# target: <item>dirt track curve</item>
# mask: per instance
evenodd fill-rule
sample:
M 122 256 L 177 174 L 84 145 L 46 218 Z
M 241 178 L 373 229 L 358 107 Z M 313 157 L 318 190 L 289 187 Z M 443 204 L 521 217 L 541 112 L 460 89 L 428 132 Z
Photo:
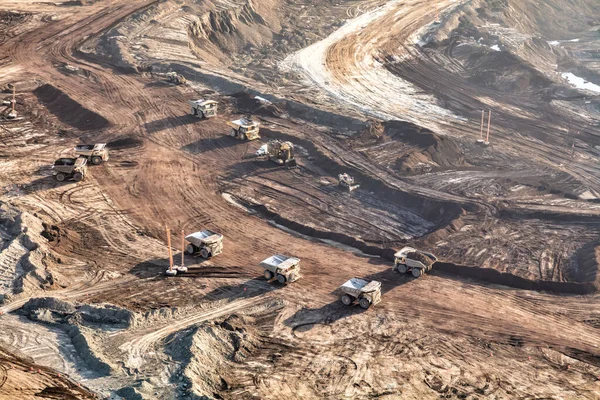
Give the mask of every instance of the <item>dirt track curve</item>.
M 228 201 L 222 190 L 230 182 L 254 181 L 269 188 L 268 196 L 311 197 L 293 190 L 312 192 L 310 175 L 299 171 L 276 170 L 248 159 L 257 144 L 231 141 L 224 116 L 198 123 L 187 116 L 187 100 L 198 95 L 189 86 L 171 87 L 148 75 L 126 73 L 78 50 L 81 44 L 156 1 L 108 0 L 74 7 L 32 29 L 0 41 L 0 81 L 36 81 L 40 84 L 27 100 L 42 103 L 55 123 L 78 128 L 63 137 L 51 130 L 34 148 L 18 147 L 7 138 L 2 150 L 8 152 L 13 144 L 22 162 L 9 162 L 3 168 L 2 186 L 24 185 L 23 194 L 13 203 L 52 222 L 65 234 L 51 249 L 64 259 L 59 268 L 67 287 L 53 287 L 52 295 L 60 299 L 96 303 L 107 302 L 142 313 L 152 309 L 216 304 L 169 320 L 118 333 L 97 345 L 104 355 L 120 357 L 118 379 L 148 378 L 161 368 L 147 365 L 163 356 L 153 355 L 141 363 L 149 350 L 159 353 L 166 338 L 185 329 L 253 309 L 272 299 L 285 299 L 280 315 L 259 328 L 254 352 L 228 370 L 229 381 L 221 390 L 223 398 L 355 398 L 382 397 L 431 398 L 468 395 L 495 398 L 560 395 L 566 398 L 598 398 L 600 329 L 597 296 L 562 296 L 510 288 L 438 273 L 415 280 L 393 273 L 389 261 L 292 234 Z M 327 39 L 295 55 L 291 63 L 304 69 L 316 84 L 326 86 L 330 95 L 382 117 L 399 117 L 438 130 L 477 132 L 425 94 L 393 95 L 417 90 L 382 67 L 373 68 L 393 45 L 410 40 L 436 11 L 432 3 L 390 1 L 384 6 L 362 15 Z M 166 224 L 175 232 L 211 228 L 225 235 L 225 253 L 204 263 L 186 256 L 190 274 L 170 280 L 162 275 L 167 264 L 163 232 Z M 93 169 L 84 183 L 59 185 L 52 181 L 45 166 L 80 139 L 129 144 L 113 147 L 110 162 Z M 481 200 L 398 181 L 397 176 L 357 158 L 356 169 L 392 188 L 402 184 L 410 195 L 492 213 L 498 211 Z M 367 312 L 349 311 L 339 305 L 332 290 L 354 275 L 379 280 L 383 285 L 383 302 Z M 303 279 L 284 288 L 264 282 L 257 264 L 272 253 L 290 253 L 302 260 Z M 600 193 L 599 168 L 572 162 L 568 172 L 593 191 Z M 3 313 L 16 311 L 34 292 L 0 307 Z M 322 190 L 312 203 L 326 202 L 336 195 L 335 204 L 344 203 L 343 197 Z M 65 75 L 55 64 L 79 67 L 86 75 Z M 328 149 L 344 158 L 354 154 L 342 145 Z M 549 145 L 531 151 L 540 159 L 555 150 Z M 400 229 L 385 234 L 399 237 L 423 234 Z M 515 141 L 516 152 L 528 150 L 529 138 Z M 294 125 L 282 120 L 274 132 L 284 132 Z M 356 3 L 347 12 L 353 17 L 363 11 Z M 24 5 L 19 1 L 0 5 L 0 9 Z M 557 154 L 552 163 L 568 163 L 568 159 Z M 377 55 L 368 43 L 383 43 Z M 51 14 L 52 9 L 45 4 L 38 12 Z M 373 218 L 384 218 L 374 205 Z M 455 3 L 440 2 L 441 10 Z M 381 26 L 391 26 L 394 30 L 380 31 Z M 360 221 L 367 230 L 371 220 Z

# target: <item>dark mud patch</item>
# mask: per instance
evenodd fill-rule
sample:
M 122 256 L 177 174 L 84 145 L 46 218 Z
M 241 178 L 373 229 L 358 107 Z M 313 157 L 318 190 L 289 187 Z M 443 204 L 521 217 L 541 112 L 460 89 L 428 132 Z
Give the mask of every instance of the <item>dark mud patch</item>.
M 110 126 L 109 121 L 100 115 L 86 108 L 70 97 L 59 89 L 49 84 L 45 84 L 32 91 L 38 99 L 52 114 L 56 116 L 59 121 L 65 124 L 81 130 L 97 130 L 106 128 Z
M 385 124 L 385 128 L 384 132 L 385 136 L 395 141 L 400 141 L 407 144 L 412 147 L 411 151 L 403 155 L 395 161 L 395 170 L 402 172 L 412 172 L 420 169 L 419 166 L 425 163 L 435 164 L 433 169 L 441 167 L 458 167 L 465 166 L 465 160 L 462 151 L 458 146 L 450 137 L 437 135 L 432 131 L 408 122 L 398 121 L 390 121 Z

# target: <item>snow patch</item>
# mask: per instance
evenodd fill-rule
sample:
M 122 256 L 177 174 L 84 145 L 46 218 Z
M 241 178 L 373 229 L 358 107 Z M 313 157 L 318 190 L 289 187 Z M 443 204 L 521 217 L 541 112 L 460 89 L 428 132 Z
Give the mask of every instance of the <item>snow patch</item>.
M 600 86 L 590 82 L 586 80 L 571 73 L 562 73 L 561 76 L 567 80 L 569 84 L 577 88 L 592 91 L 600 94 Z

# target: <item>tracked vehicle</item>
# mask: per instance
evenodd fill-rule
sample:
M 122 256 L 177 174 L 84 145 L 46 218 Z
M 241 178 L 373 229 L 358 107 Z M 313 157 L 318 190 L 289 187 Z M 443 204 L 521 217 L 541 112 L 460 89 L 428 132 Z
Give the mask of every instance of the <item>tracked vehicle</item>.
M 275 277 L 279 283 L 290 283 L 300 279 L 300 259 L 293 257 L 277 254 L 262 261 L 260 264 L 264 269 L 264 276 L 269 281 Z
M 109 156 L 108 151 L 105 143 L 99 143 L 97 144 L 85 144 L 77 145 L 74 149 L 75 152 L 79 157 L 83 157 L 87 159 L 87 161 L 94 165 L 99 165 L 108 160 Z
M 257 157 L 266 156 L 270 160 L 280 165 L 284 165 L 291 169 L 297 166 L 297 164 L 294 155 L 294 144 L 288 141 L 282 141 L 278 139 L 273 139 L 263 146 L 255 153 Z
M 377 281 L 368 281 L 358 278 L 352 278 L 339 287 L 338 291 L 342 294 L 340 298 L 341 301 L 344 305 L 349 306 L 353 304 L 357 301 L 361 308 L 367 309 L 372 305 L 378 304 L 381 300 L 381 283 Z
M 202 258 L 206 259 L 221 254 L 223 250 L 223 235 L 209 230 L 205 230 L 193 233 L 184 238 L 190 243 L 186 247 L 186 252 L 191 255 L 199 253 Z
M 360 187 L 360 185 L 356 184 L 354 178 L 347 174 L 348 173 L 342 173 L 344 174 L 339 174 L 338 177 L 339 186 L 344 189 L 348 191 L 352 191 Z
M 61 182 L 72 179 L 73 181 L 78 182 L 85 178 L 87 171 L 87 159 L 84 157 L 79 157 L 77 158 L 61 158 L 56 160 L 52 168 L 53 170 L 53 177 L 56 181 Z
M 185 77 L 175 72 L 169 72 L 166 74 L 167 82 L 177 85 L 185 84 L 187 81 Z

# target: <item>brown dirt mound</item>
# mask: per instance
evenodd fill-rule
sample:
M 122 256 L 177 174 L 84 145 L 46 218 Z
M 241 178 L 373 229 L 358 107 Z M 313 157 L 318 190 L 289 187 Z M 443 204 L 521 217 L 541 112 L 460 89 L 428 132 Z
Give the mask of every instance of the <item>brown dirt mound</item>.
M 468 73 L 468 79 L 473 82 L 479 85 L 503 92 L 512 93 L 528 92 L 547 89 L 552 85 L 552 81 L 544 76 L 534 68 L 528 65 L 522 60 L 516 56 L 506 51 L 498 51 L 490 50 L 484 47 L 458 46 L 453 48 L 452 54 L 456 59 L 461 61 Z
M 63 123 L 81 130 L 94 130 L 107 128 L 110 124 L 108 120 L 96 113 L 87 109 L 64 93 L 59 89 L 49 84 L 44 84 L 33 91 L 40 102 Z

